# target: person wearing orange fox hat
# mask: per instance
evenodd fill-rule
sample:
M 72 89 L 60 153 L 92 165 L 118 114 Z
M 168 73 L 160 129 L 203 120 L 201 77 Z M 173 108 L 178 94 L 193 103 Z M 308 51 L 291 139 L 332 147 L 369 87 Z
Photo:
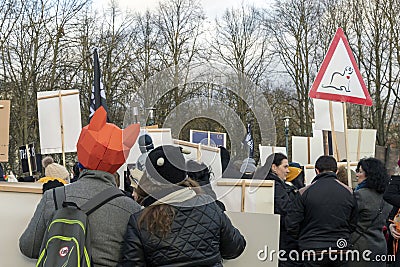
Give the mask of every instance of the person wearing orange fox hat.
M 97 194 L 110 187 L 116 187 L 115 180 L 113 175 L 124 162 L 131 148 L 136 141 L 140 130 L 139 124 L 133 124 L 122 130 L 115 125 L 106 122 L 107 113 L 102 106 L 95 113 L 89 124 L 82 129 L 77 145 L 78 161 L 86 168 L 81 172 L 79 180 L 65 187 L 66 200 L 75 203 L 80 206 Z M 117 197 L 108 202 L 89 215 L 89 219 L 92 235 L 91 241 L 93 262 L 94 266 L 116 266 L 121 257 L 120 253 L 123 242 L 123 238 L 130 215 L 140 210 L 140 206 L 129 197 Z M 44 193 L 28 226 L 19 240 L 20 251 L 29 258 L 38 258 L 42 240 L 46 229 L 46 225 L 51 221 L 51 217 L 55 207 L 53 196 L 53 190 L 49 190 Z

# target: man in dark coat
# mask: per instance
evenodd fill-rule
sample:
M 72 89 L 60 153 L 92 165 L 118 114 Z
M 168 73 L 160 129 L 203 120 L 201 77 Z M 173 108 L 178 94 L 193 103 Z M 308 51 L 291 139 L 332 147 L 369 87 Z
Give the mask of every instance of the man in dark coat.
M 310 185 L 299 190 L 299 194 L 296 198 L 285 220 L 288 233 L 299 239 L 299 247 L 300 251 L 307 251 L 312 250 L 316 252 L 316 257 L 312 254 L 308 254 L 308 258 L 304 258 L 304 266 L 342 266 L 346 264 L 345 257 L 341 257 L 345 261 L 340 261 L 340 254 L 348 247 L 351 232 L 355 230 L 357 205 L 351 188 L 340 182 L 336 177 L 337 163 L 333 157 L 327 156 L 322 156 L 316 161 L 315 170 L 317 175 Z M 329 249 L 334 250 L 335 255 L 326 253 Z

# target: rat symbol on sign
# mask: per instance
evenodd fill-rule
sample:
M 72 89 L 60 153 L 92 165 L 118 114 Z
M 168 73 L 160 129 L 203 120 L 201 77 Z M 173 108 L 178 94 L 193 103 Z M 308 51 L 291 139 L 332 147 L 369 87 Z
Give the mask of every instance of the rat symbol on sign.
M 351 74 L 353 73 L 353 68 L 350 66 L 346 66 L 343 72 L 343 73 L 338 72 L 334 72 L 331 77 L 330 84 L 328 85 L 322 85 L 323 88 L 333 88 L 337 90 L 342 91 L 350 92 L 349 86 Z

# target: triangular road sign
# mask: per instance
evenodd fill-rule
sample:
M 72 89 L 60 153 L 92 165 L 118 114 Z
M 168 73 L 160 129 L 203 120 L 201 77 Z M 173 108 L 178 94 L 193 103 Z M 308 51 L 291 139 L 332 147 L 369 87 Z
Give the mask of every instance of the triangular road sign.
M 372 105 L 372 100 L 362 78 L 347 40 L 342 29 L 338 28 L 319 71 L 309 93 L 308 97 L 342 102 L 347 102 L 370 106 Z

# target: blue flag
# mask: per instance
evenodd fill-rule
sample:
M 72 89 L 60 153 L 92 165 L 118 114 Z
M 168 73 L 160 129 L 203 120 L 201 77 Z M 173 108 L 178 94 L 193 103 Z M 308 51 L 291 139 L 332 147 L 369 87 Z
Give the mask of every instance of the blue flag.
M 106 102 L 106 97 L 104 87 L 102 82 L 101 81 L 101 74 L 99 60 L 97 50 L 95 47 L 93 55 L 94 59 L 93 63 L 94 65 L 94 79 L 92 89 L 91 99 L 90 106 L 90 111 L 89 120 L 91 119 L 95 111 L 101 106 L 103 106 L 107 113 L 107 122 L 110 122 L 108 110 Z
M 247 128 L 247 132 L 242 142 L 243 144 L 248 146 L 249 148 L 249 158 L 253 158 L 254 152 L 254 141 L 252 136 L 251 125 L 252 124 L 248 123 Z

